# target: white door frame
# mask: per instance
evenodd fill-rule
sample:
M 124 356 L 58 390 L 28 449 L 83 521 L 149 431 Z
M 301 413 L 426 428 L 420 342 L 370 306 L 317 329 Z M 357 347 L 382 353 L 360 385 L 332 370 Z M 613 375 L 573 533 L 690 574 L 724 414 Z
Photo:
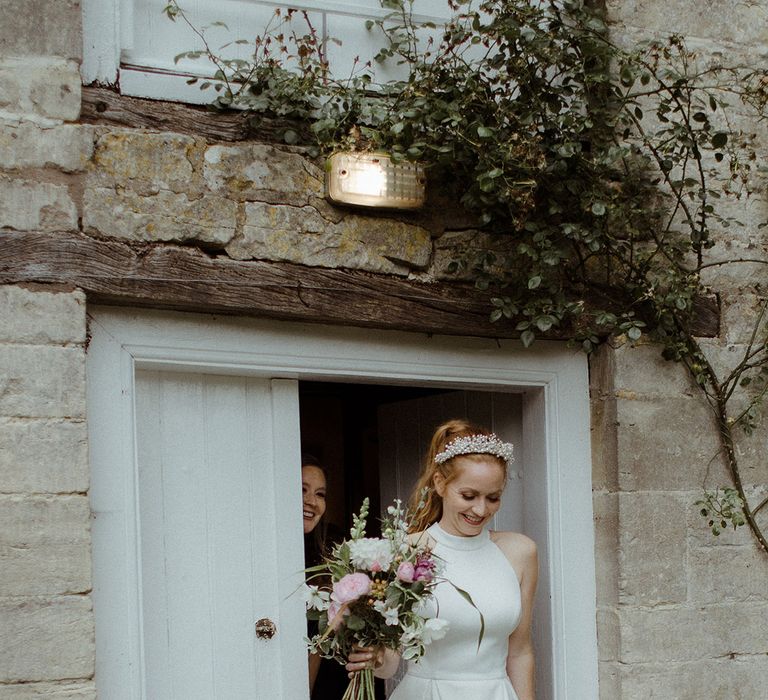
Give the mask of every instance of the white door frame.
M 111 513 L 120 525 L 123 542 L 110 541 L 96 520 L 94 524 L 94 601 L 97 635 L 97 691 L 99 673 L 119 673 L 131 689 L 125 697 L 141 698 L 140 614 L 136 540 L 131 509 L 135 501 L 135 465 L 134 378 L 136 369 L 176 370 L 304 380 L 316 380 L 522 392 L 526 463 L 546 476 L 538 482 L 545 493 L 531 493 L 531 503 L 545 503 L 546 518 L 540 518 L 542 531 L 531 533 L 539 544 L 542 568 L 546 568 L 551 590 L 539 592 L 538 606 L 547 606 L 552 625 L 552 650 L 537 650 L 552 656 L 553 687 L 539 689 L 542 700 L 580 700 L 598 697 L 594 539 L 592 513 L 589 394 L 586 356 L 555 342 L 540 342 L 526 351 L 518 341 L 441 336 L 157 311 L 96 307 L 90 309 L 91 341 L 88 352 L 88 415 L 92 478 L 90 494 L 94 513 Z M 106 577 L 113 576 L 122 571 L 125 594 L 121 601 L 103 600 L 100 592 Z M 304 635 L 301 606 L 296 600 L 285 614 L 292 621 L 285 632 Z

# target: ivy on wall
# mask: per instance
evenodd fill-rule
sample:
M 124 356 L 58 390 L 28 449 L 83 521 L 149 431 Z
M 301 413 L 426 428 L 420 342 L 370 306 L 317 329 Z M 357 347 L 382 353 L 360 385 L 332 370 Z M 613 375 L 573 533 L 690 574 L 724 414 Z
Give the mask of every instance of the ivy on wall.
M 765 67 L 726 64 L 697 54 L 677 34 L 627 49 L 614 42 L 600 10 L 577 0 L 485 0 L 474 6 L 467 0 L 448 0 L 453 17 L 444 27 L 413 21 L 412 4 L 404 0 L 381 0 L 389 15 L 366 23 L 372 37 L 382 41 L 374 62 L 398 65 L 402 78 L 376 84 L 372 65 L 358 62 L 346 78 L 335 76 L 328 58 L 328 45 L 303 11 L 276 10 L 271 26 L 249 43 L 250 57 L 243 60 L 207 43 L 205 30 L 194 26 L 175 0 L 164 9 L 170 19 L 186 21 L 201 43 L 183 57 L 207 59 L 215 66 L 209 79 L 190 79 L 211 92 L 214 106 L 241 109 L 257 128 L 260 118 L 280 116 L 310 125 L 308 147 L 318 153 L 340 148 L 387 151 L 396 159 L 420 160 L 430 168 L 432 178 L 454 183 L 463 206 L 476 217 L 479 228 L 515 241 L 508 254 L 486 252 L 455 261 L 454 268 L 472 276 L 478 286 L 489 290 L 492 320 L 514 324 L 525 347 L 553 328 L 565 332 L 588 353 L 610 336 L 622 335 L 635 342 L 645 334 L 660 344 L 665 358 L 682 363 L 711 406 L 722 452 L 733 481 L 724 488 L 705 492 L 698 504 L 714 534 L 746 523 L 768 554 L 768 542 L 759 521 L 768 515 L 768 499 L 752 504 L 744 486 L 735 447 L 736 431 L 753 431 L 768 387 L 768 289 L 755 283 L 755 323 L 738 360 L 724 369 L 710 359 L 693 331 L 697 300 L 718 292 L 704 283 L 714 268 L 768 265 L 766 257 L 714 257 L 709 251 L 732 230 L 742 236 L 746 226 L 734 213 L 762 182 L 753 136 L 736 128 L 740 121 L 756 124 L 767 118 L 768 72 Z M 285 129 L 286 143 L 300 142 L 303 129 Z M 758 232 L 766 223 L 750 224 Z

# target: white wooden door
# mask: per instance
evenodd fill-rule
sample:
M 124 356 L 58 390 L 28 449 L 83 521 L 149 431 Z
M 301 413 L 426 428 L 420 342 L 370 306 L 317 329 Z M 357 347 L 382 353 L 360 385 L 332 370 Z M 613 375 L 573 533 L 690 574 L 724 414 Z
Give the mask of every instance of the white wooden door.
M 297 385 L 295 381 L 139 370 L 136 375 L 137 519 L 139 542 L 140 605 L 144 698 L 161 700 L 264 699 L 307 697 L 306 658 L 301 647 L 302 633 L 283 612 L 303 565 L 295 547 L 282 544 L 284 535 L 301 532 Z M 273 621 L 277 633 L 270 639 L 256 638 L 255 621 L 264 618 Z

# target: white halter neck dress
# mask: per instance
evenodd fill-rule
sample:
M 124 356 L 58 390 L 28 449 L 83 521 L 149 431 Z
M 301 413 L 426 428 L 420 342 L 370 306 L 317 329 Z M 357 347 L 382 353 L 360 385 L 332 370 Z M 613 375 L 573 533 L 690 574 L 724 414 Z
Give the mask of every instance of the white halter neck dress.
M 433 553 L 444 562 L 443 580 L 435 588 L 435 600 L 424 613 L 429 617 L 435 616 L 448 621 L 450 626 L 445 637 L 427 646 L 425 655 L 416 662 L 409 663 L 408 670 L 390 700 L 519 700 L 505 671 L 509 636 L 517 626 L 521 613 L 521 596 L 517 576 L 508 559 L 491 539 L 487 530 L 472 538 L 450 535 L 434 523 L 427 531 L 436 542 Z M 472 607 L 453 587 L 451 583 L 468 592 L 477 608 Z M 483 613 L 485 624 L 484 636 L 478 649 L 480 621 L 478 609 Z

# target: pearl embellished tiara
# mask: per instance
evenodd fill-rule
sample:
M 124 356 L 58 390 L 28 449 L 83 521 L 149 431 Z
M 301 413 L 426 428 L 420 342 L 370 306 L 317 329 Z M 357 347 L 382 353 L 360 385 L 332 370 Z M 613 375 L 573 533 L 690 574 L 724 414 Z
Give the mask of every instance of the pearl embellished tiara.
M 479 434 L 455 438 L 448 443 L 443 450 L 436 455 L 434 459 L 436 464 L 441 464 L 456 456 L 471 454 L 490 454 L 502 459 L 508 464 L 514 461 L 513 452 L 513 444 L 501 441 L 494 433 L 487 435 Z

